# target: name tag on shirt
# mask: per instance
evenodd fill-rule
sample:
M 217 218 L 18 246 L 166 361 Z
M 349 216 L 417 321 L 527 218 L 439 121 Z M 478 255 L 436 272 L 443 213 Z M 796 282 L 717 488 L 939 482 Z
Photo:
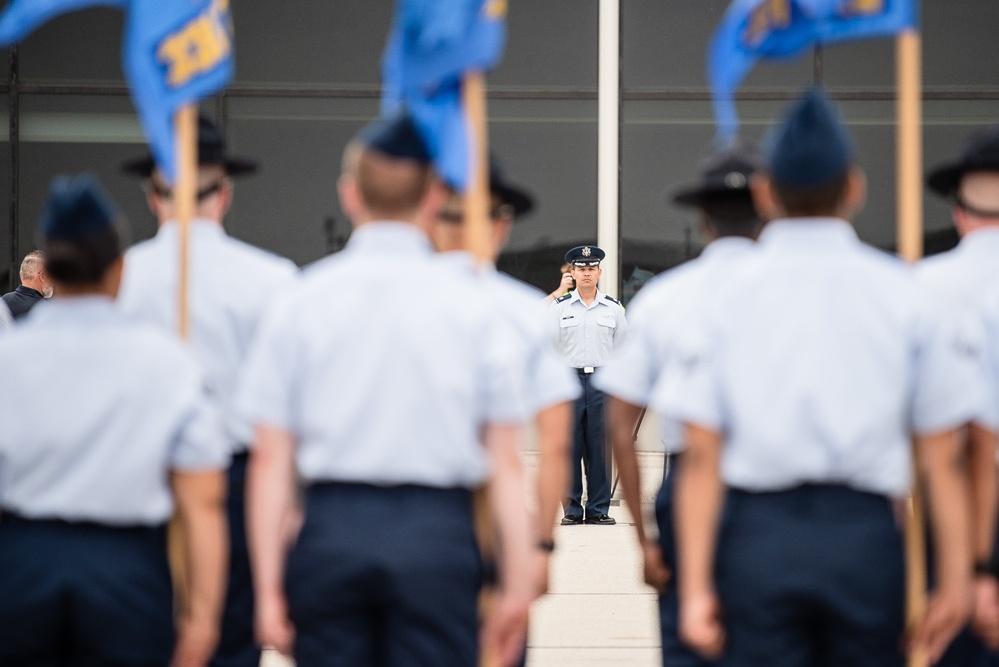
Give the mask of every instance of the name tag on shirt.
M 565 328 L 575 326 L 577 326 L 579 322 L 574 316 L 565 316 L 560 321 L 560 327 Z

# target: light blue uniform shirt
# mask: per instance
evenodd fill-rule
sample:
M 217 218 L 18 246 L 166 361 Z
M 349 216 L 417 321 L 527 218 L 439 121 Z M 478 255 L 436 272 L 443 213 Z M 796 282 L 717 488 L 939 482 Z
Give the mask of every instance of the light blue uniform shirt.
M 455 251 L 440 254 L 441 261 L 454 263 L 463 279 L 476 278 L 481 281 L 482 294 L 488 299 L 492 316 L 506 321 L 511 325 L 525 347 L 524 390 L 524 404 L 528 414 L 534 415 L 553 405 L 574 400 L 582 393 L 578 379 L 553 346 L 549 332 L 542 292 L 492 267 L 477 269 L 473 257 L 467 252 Z
M 0 299 L 0 334 L 10 329 L 12 325 L 12 317 L 9 309 L 4 302 Z
M 21 324 L 0 339 L 0 368 L 4 368 L 0 396 L 0 507 L 26 517 L 132 525 L 163 524 L 172 513 L 173 504 L 167 472 L 171 470 L 216 470 L 228 466 L 229 453 L 221 443 L 218 417 L 203 401 L 201 375 L 193 358 L 177 341 L 147 325 L 136 323 L 123 316 L 106 297 L 76 297 L 56 299 L 37 305 Z
M 933 298 L 952 305 L 959 310 L 960 322 L 969 338 L 981 338 L 985 341 L 981 347 L 984 357 L 980 364 L 984 372 L 982 378 L 990 399 L 984 403 L 985 410 L 975 421 L 994 430 L 999 426 L 999 389 L 995 375 L 987 371 L 988 367 L 999 368 L 999 339 L 988 337 L 978 328 L 982 326 L 983 294 L 989 291 L 991 285 L 999 284 L 999 227 L 991 228 L 978 229 L 966 235 L 954 250 L 923 259 L 917 266 L 917 276 L 925 289 L 931 292 Z
M 969 349 L 950 317 L 922 294 L 912 269 L 899 260 L 861 243 L 849 223 L 837 219 L 778 220 L 764 227 L 756 251 L 747 256 L 696 325 L 685 330 L 681 344 L 683 373 L 668 374 L 654 390 L 652 405 L 665 414 L 721 432 L 725 439 L 720 470 L 727 485 L 754 491 L 777 491 L 808 483 L 832 483 L 891 496 L 903 496 L 910 487 L 910 433 L 929 434 L 960 426 L 979 410 L 975 363 L 978 352 Z
M 699 257 L 656 277 L 641 289 L 629 306 L 628 337 L 606 365 L 597 372 L 594 379 L 596 386 L 603 391 L 635 405 L 645 406 L 649 404 L 654 387 L 663 373 L 676 372 L 676 338 L 727 280 L 737 263 L 753 250 L 753 240 L 741 237 L 726 237 L 715 240 L 706 246 Z M 667 452 L 680 452 L 684 447 L 684 433 L 682 423 L 664 418 L 662 442 Z
M 221 225 L 209 220 L 195 220 L 191 224 L 189 266 L 189 300 L 190 342 L 204 373 L 208 394 L 224 420 L 226 443 L 233 452 L 243 451 L 252 440 L 252 427 L 234 409 L 238 375 L 269 299 L 283 288 L 289 287 L 298 271 L 294 263 L 227 236 Z M 179 227 L 171 221 L 162 226 L 154 238 L 136 245 L 126 253 L 126 265 L 118 301 L 124 312 L 156 325 L 166 332 L 177 332 L 177 301 L 179 254 Z
M 577 368 L 602 366 L 610 358 L 615 346 L 623 342 L 628 329 L 623 306 L 617 301 L 597 290 L 594 300 L 587 306 L 580 297 L 578 291 L 574 290 L 569 295 L 558 298 L 550 305 L 551 321 L 554 327 L 552 332 L 558 349 L 570 366 Z
M 297 438 L 297 468 L 305 481 L 331 481 L 475 488 L 488 477 L 488 460 L 479 435 L 485 423 L 522 423 L 525 419 L 517 370 L 523 366 L 521 345 L 502 322 L 490 317 L 489 301 L 475 280 L 461 280 L 451 263 L 438 261 L 426 236 L 410 224 L 374 221 L 356 229 L 344 250 L 307 268 L 295 292 L 283 294 L 265 320 L 251 352 L 239 404 L 252 422 L 290 430 Z

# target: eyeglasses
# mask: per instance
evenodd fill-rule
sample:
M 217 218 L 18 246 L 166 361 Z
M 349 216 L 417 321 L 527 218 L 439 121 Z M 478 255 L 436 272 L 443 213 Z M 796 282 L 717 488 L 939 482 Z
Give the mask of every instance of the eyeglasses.
M 491 209 L 489 213 L 490 219 L 494 219 L 507 218 L 512 219 L 515 215 L 515 210 L 513 206 L 508 204 L 502 204 Z M 438 214 L 438 218 L 443 222 L 455 224 L 461 224 L 464 220 L 464 212 L 448 210 L 443 210 Z
M 221 179 L 196 192 L 195 197 L 197 202 L 201 202 L 220 191 L 225 184 L 225 179 Z M 162 185 L 155 181 L 149 180 L 149 188 L 152 193 L 158 197 L 165 199 L 172 199 L 173 195 L 173 189 Z

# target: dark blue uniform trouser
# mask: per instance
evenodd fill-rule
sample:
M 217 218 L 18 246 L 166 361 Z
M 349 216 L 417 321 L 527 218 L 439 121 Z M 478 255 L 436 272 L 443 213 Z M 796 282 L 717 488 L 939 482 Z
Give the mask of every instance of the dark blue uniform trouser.
M 123 528 L 48 520 L 28 520 L 6 513 L 0 515 L 0 665 L 7 667 L 162 667 L 168 664 L 174 648 L 173 594 L 166 556 L 166 534 L 164 526 Z
M 296 628 L 295 657 L 298 667 L 331 666 L 477 666 L 478 657 L 478 595 L 482 581 L 482 566 L 474 534 L 471 492 L 464 489 L 440 489 L 414 486 L 378 487 L 361 484 L 327 483 L 310 486 L 306 494 L 305 522 L 289 558 L 285 582 L 292 622 Z
M 248 455 L 244 452 L 234 455 L 228 474 L 228 491 L 227 508 L 230 544 L 230 558 L 226 598 L 221 624 L 219 645 L 210 663 L 211 667 L 258 667 L 260 660 L 261 650 L 256 644 L 254 633 L 254 601 L 245 525 L 245 480 Z
M 662 486 L 657 496 L 655 509 L 659 533 L 659 542 L 666 565 L 672 569 L 672 578 L 665 593 L 659 596 L 659 605 L 661 640 L 663 663 L 664 667 L 708 667 L 714 663 L 707 661 L 683 644 L 679 638 L 679 616 L 677 587 L 678 575 L 676 551 L 673 497 L 677 471 L 682 455 L 667 454 L 669 466 L 664 469 L 664 477 Z
M 905 661 L 900 649 L 904 620 L 904 558 L 901 538 L 888 498 L 839 486 L 808 485 L 781 492 L 758 493 L 730 490 L 717 548 L 717 587 L 725 619 L 728 643 L 721 665 L 737 667 L 902 667 Z
M 608 513 L 611 495 L 607 469 L 604 417 L 604 393 L 593 386 L 592 375 L 578 372 L 583 391 L 582 395 L 575 401 L 575 413 L 572 461 L 573 478 L 569 497 L 564 511 L 567 516 L 583 516 L 582 496 L 583 492 L 583 475 L 580 462 L 585 466 L 587 486 L 587 500 L 586 515 L 592 517 Z

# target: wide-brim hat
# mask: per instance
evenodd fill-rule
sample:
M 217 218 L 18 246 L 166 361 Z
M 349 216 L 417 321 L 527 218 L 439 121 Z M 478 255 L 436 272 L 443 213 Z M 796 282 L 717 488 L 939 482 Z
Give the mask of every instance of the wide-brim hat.
M 228 175 L 234 177 L 251 174 L 257 171 L 258 165 L 256 161 L 246 158 L 227 155 L 225 142 L 221 134 L 213 123 L 205 117 L 201 116 L 198 120 L 198 166 L 218 165 L 222 166 Z M 120 168 L 123 173 L 149 179 L 156 166 L 155 159 L 148 152 L 146 156 L 125 161 Z
M 761 158 L 753 147 L 747 144 L 738 144 L 715 152 L 702 162 L 699 180 L 681 186 L 673 191 L 672 200 L 676 205 L 703 208 L 715 204 L 745 199 L 751 200 L 749 186 L 751 177 L 761 167 Z
M 949 197 L 958 190 L 961 180 L 965 174 L 980 171 L 999 171 L 999 126 L 990 126 L 974 134 L 966 146 L 959 160 L 938 166 L 929 172 L 926 178 L 927 186 L 935 192 L 945 197 Z
M 489 154 L 489 186 L 490 192 L 498 196 L 502 202 L 509 205 L 513 208 L 515 218 L 520 217 L 534 209 L 534 197 L 521 186 L 511 183 L 505 179 L 502 167 L 495 155 Z

